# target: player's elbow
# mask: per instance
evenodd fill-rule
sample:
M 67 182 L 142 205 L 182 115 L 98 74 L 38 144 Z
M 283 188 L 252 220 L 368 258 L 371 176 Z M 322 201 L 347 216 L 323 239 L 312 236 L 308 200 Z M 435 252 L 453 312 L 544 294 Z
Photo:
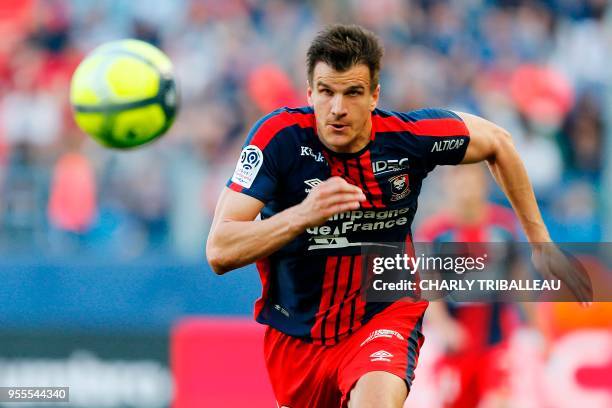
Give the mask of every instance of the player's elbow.
M 231 265 L 228 257 L 224 251 L 216 245 L 209 239 L 206 246 L 206 258 L 214 273 L 218 275 L 222 275 L 234 268 Z
M 511 136 L 510 132 L 505 129 L 501 127 L 497 127 L 495 131 L 496 137 L 500 143 L 506 143 L 512 145 L 513 145 L 512 134 Z
M 513 142 L 512 135 L 505 129 L 501 127 L 497 126 L 492 130 L 492 136 L 491 138 L 493 146 L 492 151 L 493 153 L 489 159 L 490 162 L 494 162 L 501 156 L 512 152 L 513 154 L 516 150 Z

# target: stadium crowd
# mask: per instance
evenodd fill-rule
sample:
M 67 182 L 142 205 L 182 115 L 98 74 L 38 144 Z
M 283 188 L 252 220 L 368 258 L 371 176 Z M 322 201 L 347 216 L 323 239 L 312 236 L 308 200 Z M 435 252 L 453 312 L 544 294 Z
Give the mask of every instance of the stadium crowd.
M 368 27 L 382 38 L 386 50 L 381 78 L 382 86 L 381 107 L 398 110 L 437 106 L 477 113 L 509 129 L 528 169 L 554 240 L 565 241 L 599 241 L 602 237 L 604 151 L 606 91 L 611 77 L 606 62 L 612 42 L 612 14 L 606 0 L 572 1 L 469 0 L 465 1 L 385 0 L 300 1 L 276 0 L 97 0 L 2 0 L 0 8 L 0 251 L 33 251 L 58 255 L 86 252 L 130 258 L 156 250 L 190 257 L 201 257 L 215 199 L 232 171 L 247 130 L 260 116 L 282 105 L 305 105 L 305 51 L 309 41 L 323 25 L 335 22 L 354 22 Z M 102 42 L 129 37 L 140 38 L 161 47 L 173 60 L 181 94 L 181 110 L 171 133 L 150 146 L 125 153 L 104 149 L 82 134 L 73 122 L 68 100 L 70 76 L 84 55 Z M 440 193 L 430 186 L 421 197 L 421 218 L 438 209 Z

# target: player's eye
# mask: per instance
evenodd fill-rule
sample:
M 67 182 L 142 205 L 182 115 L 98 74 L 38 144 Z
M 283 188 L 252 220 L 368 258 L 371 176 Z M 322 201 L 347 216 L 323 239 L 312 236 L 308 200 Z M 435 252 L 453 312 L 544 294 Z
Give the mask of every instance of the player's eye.
M 333 93 L 330 89 L 324 88 L 322 90 L 321 88 L 319 92 L 325 95 L 331 96 Z

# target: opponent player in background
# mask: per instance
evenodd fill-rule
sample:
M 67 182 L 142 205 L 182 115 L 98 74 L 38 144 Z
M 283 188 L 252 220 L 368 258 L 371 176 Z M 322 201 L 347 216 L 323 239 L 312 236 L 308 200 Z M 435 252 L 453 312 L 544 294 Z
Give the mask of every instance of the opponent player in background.
M 503 400 L 503 389 L 508 387 L 508 376 L 501 364 L 506 341 L 514 330 L 518 328 L 521 320 L 520 311 L 516 303 L 484 302 L 480 303 L 445 301 L 430 302 L 426 317 L 439 334 L 445 348 L 445 355 L 437 364 L 437 377 L 441 382 L 449 381 L 454 384 L 440 384 L 441 398 L 445 407 L 462 408 L 476 407 L 485 400 Z M 485 171 L 480 163 L 448 169 L 444 175 L 445 198 L 442 210 L 423 221 L 415 233 L 415 241 L 444 245 L 451 242 L 470 243 L 490 243 L 495 252 L 502 256 L 487 263 L 487 276 L 497 274 L 506 279 L 513 275 L 513 268 L 519 267 L 519 260 L 514 246 L 518 236 L 516 220 L 511 210 L 488 202 L 488 189 Z M 498 406 L 489 404 L 485 406 Z
M 420 332 L 422 317 L 427 305 L 425 301 L 382 303 L 367 302 L 362 299 L 361 244 L 411 241 L 411 227 L 423 178 L 437 165 L 486 161 L 515 209 L 530 243 L 550 242 L 550 237 L 540 215 L 527 174 L 507 132 L 490 122 L 473 115 L 432 108 L 402 114 L 376 108 L 380 93 L 379 76 L 382 48 L 374 35 L 356 26 L 337 25 L 324 30 L 311 43 L 307 56 L 309 107 L 279 109 L 262 118 L 250 131 L 233 176 L 219 199 L 207 245 L 207 258 L 218 275 L 256 261 L 264 290 L 255 307 L 256 321 L 268 325 L 264 341 L 266 363 L 278 405 L 290 407 L 402 407 L 410 388 L 423 336 Z M 561 260 L 553 246 L 534 245 L 534 255 L 542 267 L 550 272 L 552 259 Z M 571 281 L 579 297 L 586 297 L 587 289 Z

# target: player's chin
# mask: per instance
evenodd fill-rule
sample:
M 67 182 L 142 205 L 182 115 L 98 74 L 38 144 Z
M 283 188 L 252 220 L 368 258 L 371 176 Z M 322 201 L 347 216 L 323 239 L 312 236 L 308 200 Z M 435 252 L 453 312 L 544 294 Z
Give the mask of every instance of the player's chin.
M 334 150 L 342 151 L 349 147 L 354 140 L 356 138 L 347 131 L 340 132 L 336 131 L 333 132 L 329 132 L 325 135 L 325 139 L 328 145 L 334 148 Z

